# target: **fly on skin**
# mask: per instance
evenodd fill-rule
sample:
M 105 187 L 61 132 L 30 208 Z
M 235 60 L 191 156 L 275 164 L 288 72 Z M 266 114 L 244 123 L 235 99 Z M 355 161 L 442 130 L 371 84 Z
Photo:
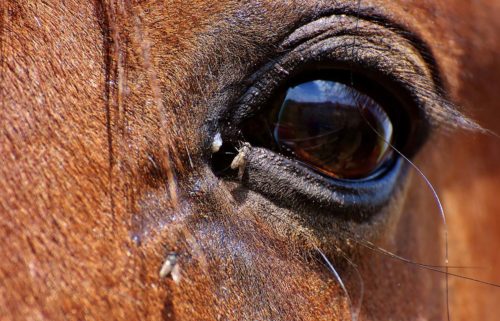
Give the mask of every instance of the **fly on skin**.
M 250 143 L 244 142 L 238 150 L 238 154 L 235 157 L 230 165 L 231 169 L 235 170 L 238 169 L 238 177 L 240 181 L 242 179 L 247 161 L 247 157 L 250 151 L 251 147 Z

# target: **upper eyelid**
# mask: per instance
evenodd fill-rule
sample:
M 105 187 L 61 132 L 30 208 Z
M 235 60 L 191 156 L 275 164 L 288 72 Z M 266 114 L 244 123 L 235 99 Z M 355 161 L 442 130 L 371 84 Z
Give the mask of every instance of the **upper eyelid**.
M 475 122 L 462 114 L 457 106 L 448 99 L 447 92 L 443 84 L 440 69 L 433 55 L 429 45 L 414 32 L 403 25 L 395 22 L 381 14 L 373 12 L 372 8 L 368 9 L 363 7 L 357 8 L 346 7 L 346 8 L 336 9 L 333 14 L 329 12 L 297 28 L 285 37 L 281 44 L 280 49 L 286 51 L 293 47 L 305 42 L 310 38 L 310 34 L 307 30 L 313 30 L 315 37 L 331 30 L 332 23 L 328 23 L 328 20 L 335 20 L 339 23 L 354 19 L 355 20 L 355 28 L 354 32 L 360 32 L 367 33 L 372 32 L 376 33 L 375 29 L 363 30 L 360 21 L 367 22 L 387 30 L 395 34 L 405 40 L 418 55 L 429 74 L 429 79 L 432 83 L 432 95 L 429 95 L 429 99 L 435 101 L 434 106 L 425 111 L 430 119 L 430 124 L 434 126 L 443 125 L 450 127 L 483 132 L 483 128 Z M 356 34 L 353 34 L 352 44 L 355 45 Z M 351 47 L 355 50 L 354 46 Z
M 437 63 L 432 53 L 431 47 L 415 32 L 401 24 L 395 22 L 381 13 L 374 12 L 372 8 L 361 7 L 357 8 L 353 8 L 349 7 L 338 9 L 333 12 L 328 12 L 321 15 L 315 19 L 297 28 L 285 37 L 281 44 L 281 48 L 285 49 L 293 45 L 295 46 L 303 40 L 300 36 L 300 32 L 309 28 L 314 28 L 316 33 L 319 34 L 331 28 L 331 24 L 325 23 L 326 20 L 335 19 L 341 20 L 344 19 L 355 19 L 355 28 L 360 28 L 359 22 L 362 21 L 370 22 L 371 24 L 380 26 L 390 31 L 407 40 L 425 62 L 432 74 L 432 78 L 438 91 L 444 92 L 443 84 Z M 322 23 L 324 28 L 318 28 Z
M 333 37 L 337 38 L 344 37 L 345 54 L 351 56 L 352 61 L 358 59 L 358 50 L 363 46 L 363 42 L 368 43 L 372 42 L 379 46 L 384 46 L 389 50 L 395 50 L 412 52 L 409 54 L 403 54 L 399 56 L 399 61 L 403 60 L 408 62 L 421 73 L 425 73 L 434 90 L 441 95 L 445 95 L 439 71 L 434 58 L 424 41 L 410 31 L 398 25 L 389 22 L 390 20 L 384 19 L 379 16 L 375 17 L 368 16 L 364 16 L 363 11 L 359 11 L 359 15 L 337 14 L 329 16 L 323 16 L 298 28 L 288 35 L 282 42 L 279 48 L 285 52 L 301 46 L 309 46 L 320 40 Z

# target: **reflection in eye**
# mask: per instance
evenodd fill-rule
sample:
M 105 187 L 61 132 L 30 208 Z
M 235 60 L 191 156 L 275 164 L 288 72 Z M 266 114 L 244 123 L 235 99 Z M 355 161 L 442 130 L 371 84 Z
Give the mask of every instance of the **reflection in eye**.
M 272 143 L 263 142 L 264 147 L 274 146 L 280 152 L 294 156 L 298 160 L 327 176 L 335 178 L 356 179 L 369 177 L 391 160 L 394 156 L 389 144 L 393 142 L 393 126 L 387 114 L 381 106 L 370 97 L 351 87 L 339 82 L 319 79 L 300 83 L 287 89 L 284 97 L 268 115 L 266 122 L 270 125 L 269 132 L 272 136 Z

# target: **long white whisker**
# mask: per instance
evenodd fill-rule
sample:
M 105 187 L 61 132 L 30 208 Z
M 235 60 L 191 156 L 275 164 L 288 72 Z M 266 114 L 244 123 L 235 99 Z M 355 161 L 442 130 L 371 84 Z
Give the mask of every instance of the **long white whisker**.
M 356 264 L 349 259 L 344 253 L 340 252 L 340 255 L 352 266 L 355 271 L 360 283 L 360 290 L 359 297 L 358 301 L 354 307 L 353 319 L 356 320 L 358 319 L 361 311 L 362 304 L 364 297 L 364 293 L 365 289 L 364 286 L 364 282 L 360 272 Z
M 324 253 L 317 247 L 315 247 L 316 251 L 320 254 L 325 263 L 327 267 L 334 276 L 340 286 L 342 290 L 346 296 L 353 321 L 357 321 L 358 319 L 358 315 L 355 310 L 354 312 L 352 301 L 350 296 L 345 285 L 340 276 L 334 267 Z
M 449 263 L 448 246 L 448 227 L 445 212 L 442 203 L 438 194 L 431 182 L 419 167 L 415 165 L 412 161 L 401 152 L 392 144 L 388 141 L 378 132 L 364 115 L 362 110 L 366 108 L 364 105 L 359 105 L 359 111 L 366 123 L 378 137 L 394 150 L 395 152 L 412 166 L 423 180 L 430 190 L 437 205 L 440 216 L 443 224 L 444 230 L 445 252 L 445 269 L 446 295 L 447 317 L 448 321 L 450 321 L 449 300 L 449 288 L 448 267 Z

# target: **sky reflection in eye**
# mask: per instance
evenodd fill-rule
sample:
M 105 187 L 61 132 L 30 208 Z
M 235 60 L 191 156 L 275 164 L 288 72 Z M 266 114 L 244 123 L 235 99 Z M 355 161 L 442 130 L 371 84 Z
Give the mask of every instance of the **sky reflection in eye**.
M 381 106 L 368 96 L 349 86 L 335 81 L 319 79 L 301 83 L 288 89 L 278 114 L 276 125 L 273 132 L 274 138 L 277 145 L 291 153 L 299 160 L 326 175 L 337 178 L 362 178 L 367 177 L 377 170 L 391 158 L 392 152 L 387 142 L 393 142 L 393 126 L 387 114 Z
M 303 83 L 302 83 L 288 89 L 286 99 L 293 100 L 297 102 L 316 103 L 331 101 L 346 105 L 352 103 L 353 96 L 349 89 L 351 88 L 339 82 L 324 80 L 315 80 Z

